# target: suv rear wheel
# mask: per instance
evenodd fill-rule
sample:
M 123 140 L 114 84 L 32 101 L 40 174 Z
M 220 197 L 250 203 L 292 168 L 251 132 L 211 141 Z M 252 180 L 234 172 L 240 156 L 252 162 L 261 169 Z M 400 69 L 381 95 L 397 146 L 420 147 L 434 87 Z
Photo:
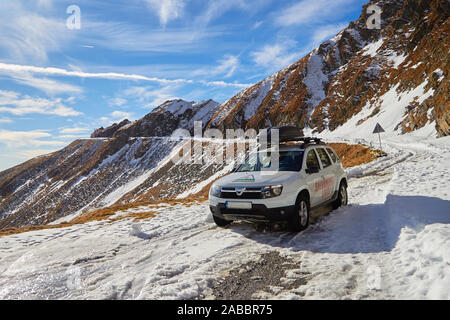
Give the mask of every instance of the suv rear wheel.
M 348 200 L 347 187 L 345 182 L 343 181 L 341 181 L 338 193 L 338 197 L 334 203 L 333 205 L 334 209 L 336 209 L 342 206 L 346 206 L 348 204 Z
M 309 199 L 307 195 L 303 193 L 298 198 L 295 207 L 295 211 L 290 221 L 290 227 L 294 232 L 298 232 L 306 229 L 309 226 L 310 207 Z

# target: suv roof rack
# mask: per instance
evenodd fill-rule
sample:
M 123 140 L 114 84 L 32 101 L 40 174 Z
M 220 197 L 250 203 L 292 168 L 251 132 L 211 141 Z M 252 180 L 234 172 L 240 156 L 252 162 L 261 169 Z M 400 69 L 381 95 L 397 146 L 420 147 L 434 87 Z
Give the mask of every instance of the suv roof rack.
M 320 138 L 314 137 L 307 137 L 303 136 L 303 132 L 300 128 L 292 126 L 283 126 L 281 127 L 275 127 L 267 128 L 265 133 L 267 136 L 267 141 L 266 141 L 268 148 L 271 144 L 271 131 L 275 129 L 279 131 L 279 144 L 283 144 L 291 142 L 304 142 L 300 147 L 305 147 L 308 145 L 313 143 L 322 145 L 325 144 Z M 262 135 L 261 132 L 257 137 L 258 143 Z
M 297 141 L 301 141 L 305 143 L 305 144 L 309 144 L 313 143 L 318 144 L 324 144 L 324 142 L 320 139 L 322 138 L 312 137 L 301 137 L 301 138 L 293 140 L 290 140 L 293 142 Z M 290 141 L 286 141 L 289 142 L 291 142 Z

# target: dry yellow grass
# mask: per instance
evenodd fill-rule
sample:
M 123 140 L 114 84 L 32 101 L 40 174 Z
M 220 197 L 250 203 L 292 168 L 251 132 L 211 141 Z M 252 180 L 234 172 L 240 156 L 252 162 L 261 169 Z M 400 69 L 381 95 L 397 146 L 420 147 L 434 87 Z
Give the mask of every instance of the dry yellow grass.
M 328 145 L 332 147 L 336 152 L 342 161 L 343 166 L 346 168 L 356 166 L 363 164 L 368 163 L 376 159 L 376 157 L 372 153 L 374 150 L 364 146 L 358 145 L 351 145 L 344 143 L 328 143 Z

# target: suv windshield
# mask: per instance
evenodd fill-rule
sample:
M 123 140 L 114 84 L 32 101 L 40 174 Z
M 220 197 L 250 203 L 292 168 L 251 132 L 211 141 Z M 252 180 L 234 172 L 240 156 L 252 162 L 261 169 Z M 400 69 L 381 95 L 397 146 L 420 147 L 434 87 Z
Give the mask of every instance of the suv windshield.
M 271 160 L 272 154 L 269 152 L 261 152 L 253 153 L 246 159 L 244 163 L 239 166 L 234 172 L 251 172 L 267 170 L 268 171 L 300 171 L 302 163 L 303 157 L 303 151 L 279 151 L 279 166 L 273 165 Z M 276 154 L 273 155 L 275 158 Z

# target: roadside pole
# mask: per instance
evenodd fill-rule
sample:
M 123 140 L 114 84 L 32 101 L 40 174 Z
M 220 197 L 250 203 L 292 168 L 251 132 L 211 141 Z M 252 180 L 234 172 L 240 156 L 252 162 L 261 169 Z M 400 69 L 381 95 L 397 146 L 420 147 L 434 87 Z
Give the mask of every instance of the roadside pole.
M 380 133 L 385 132 L 385 131 L 381 126 L 379 123 L 377 123 L 374 129 L 373 133 L 378 133 L 380 146 L 380 151 L 384 151 L 382 149 L 381 138 Z

